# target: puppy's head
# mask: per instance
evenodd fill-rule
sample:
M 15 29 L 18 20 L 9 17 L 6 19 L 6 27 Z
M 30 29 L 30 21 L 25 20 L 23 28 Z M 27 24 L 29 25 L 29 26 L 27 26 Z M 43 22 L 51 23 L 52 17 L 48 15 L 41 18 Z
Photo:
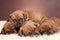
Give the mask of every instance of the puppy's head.
M 25 21 L 26 17 L 26 16 L 23 11 L 18 10 L 10 14 L 9 19 L 9 21 L 13 21 L 16 29 L 18 31 L 24 21 Z
M 16 32 L 15 31 L 14 27 L 14 23 L 12 22 L 6 22 L 2 30 L 1 29 L 1 34 L 8 34 Z

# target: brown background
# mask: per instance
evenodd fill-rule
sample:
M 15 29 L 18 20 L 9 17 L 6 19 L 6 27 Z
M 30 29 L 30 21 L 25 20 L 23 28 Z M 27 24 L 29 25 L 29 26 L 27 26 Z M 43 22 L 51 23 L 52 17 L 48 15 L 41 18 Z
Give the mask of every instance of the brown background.
M 43 12 L 49 17 L 53 16 L 60 17 L 60 0 L 0 0 L 0 18 L 3 19 L 7 19 L 10 13 L 12 13 L 14 11 L 19 9 L 20 10 L 32 10 L 36 11 Z

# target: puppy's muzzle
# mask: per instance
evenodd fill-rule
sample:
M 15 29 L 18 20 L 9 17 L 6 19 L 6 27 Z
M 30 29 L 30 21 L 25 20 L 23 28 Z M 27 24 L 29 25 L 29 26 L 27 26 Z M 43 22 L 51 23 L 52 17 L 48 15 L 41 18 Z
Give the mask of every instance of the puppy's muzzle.
M 16 31 L 18 32 L 23 23 L 23 18 L 21 18 L 17 21 L 16 19 L 13 20 L 15 27 Z

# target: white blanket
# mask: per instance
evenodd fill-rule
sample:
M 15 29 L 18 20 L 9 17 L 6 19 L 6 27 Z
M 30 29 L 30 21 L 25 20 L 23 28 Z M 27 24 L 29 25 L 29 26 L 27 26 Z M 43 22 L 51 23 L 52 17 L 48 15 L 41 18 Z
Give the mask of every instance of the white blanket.
M 36 36 L 32 37 L 29 36 L 25 37 L 21 37 L 16 34 L 4 35 L 0 34 L 0 40 L 60 40 L 60 33 L 56 33 L 53 35 L 49 35 L 51 36 L 45 35 L 39 35 L 37 38 Z M 0 21 L 0 33 L 1 31 L 1 30 L 6 22 L 7 21 Z

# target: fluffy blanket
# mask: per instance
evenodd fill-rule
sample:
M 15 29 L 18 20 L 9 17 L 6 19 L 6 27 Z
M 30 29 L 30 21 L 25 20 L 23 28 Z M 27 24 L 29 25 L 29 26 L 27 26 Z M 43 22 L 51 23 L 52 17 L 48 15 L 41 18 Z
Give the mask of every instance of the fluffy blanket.
M 17 34 L 13 34 L 5 35 L 0 34 L 0 40 L 60 40 L 60 32 L 58 33 L 56 33 L 52 35 L 39 35 L 36 37 L 37 36 L 31 37 L 30 36 L 24 37 L 25 36 L 21 37 Z M 7 21 L 0 21 L 0 33 L 3 27 L 6 22 Z

